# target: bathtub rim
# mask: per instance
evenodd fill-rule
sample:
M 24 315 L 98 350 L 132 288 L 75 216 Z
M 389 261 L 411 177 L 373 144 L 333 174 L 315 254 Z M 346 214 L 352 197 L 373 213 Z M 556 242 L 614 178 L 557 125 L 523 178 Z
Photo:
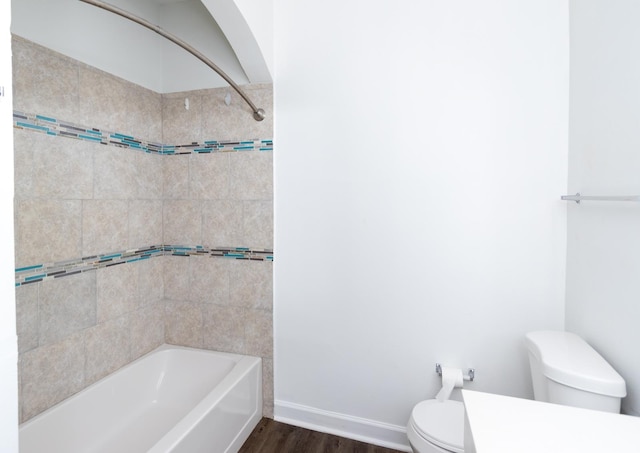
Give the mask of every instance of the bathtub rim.
M 150 448 L 146 453 L 160 453 L 172 451 L 206 416 L 211 408 L 216 406 L 253 368 L 257 368 L 258 377 L 257 388 L 257 398 L 256 411 L 249 418 L 226 451 L 237 449 L 242 445 L 262 417 L 262 359 L 258 357 L 179 346 L 165 345 L 170 349 L 175 347 L 182 349 L 208 352 L 225 357 L 234 357 L 238 359 L 233 369 L 187 414 Z
M 228 374 L 212 389 L 182 418 L 169 430 L 164 433 L 150 449 L 147 453 L 157 453 L 169 451 L 177 446 L 193 429 L 196 423 L 203 419 L 208 413 L 207 409 L 215 407 L 233 388 L 251 369 L 256 368 L 258 373 L 256 411 L 249 419 L 243 428 L 236 436 L 232 444 L 239 448 L 262 417 L 262 358 L 258 357 L 233 353 L 176 345 L 165 343 L 155 348 L 123 366 L 115 370 L 93 383 L 34 416 L 28 420 L 19 424 L 19 439 L 23 430 L 27 430 L 30 426 L 65 404 L 70 400 L 103 385 L 105 380 L 117 373 L 123 372 L 152 355 L 166 351 L 177 350 L 191 351 L 231 359 L 235 364 Z M 238 446 L 238 441 L 244 438 Z

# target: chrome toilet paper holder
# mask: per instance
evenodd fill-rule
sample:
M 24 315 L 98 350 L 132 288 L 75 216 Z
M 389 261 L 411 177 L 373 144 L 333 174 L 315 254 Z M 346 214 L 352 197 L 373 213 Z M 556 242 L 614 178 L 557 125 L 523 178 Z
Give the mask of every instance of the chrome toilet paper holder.
M 473 368 L 469 368 L 466 375 L 464 373 L 462 378 L 466 381 L 474 381 L 475 375 L 475 369 Z M 442 369 L 441 364 L 437 363 L 436 364 L 436 371 L 439 376 L 442 376 Z

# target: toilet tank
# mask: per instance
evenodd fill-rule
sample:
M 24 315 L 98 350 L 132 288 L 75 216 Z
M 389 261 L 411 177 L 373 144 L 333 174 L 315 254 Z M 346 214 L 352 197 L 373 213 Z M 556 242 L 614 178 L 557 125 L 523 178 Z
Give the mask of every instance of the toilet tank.
M 525 341 L 528 352 L 535 400 L 616 413 L 620 412 L 621 399 L 626 396 L 626 387 L 624 379 L 590 346 L 581 338 L 573 333 L 558 331 L 539 331 L 526 334 Z

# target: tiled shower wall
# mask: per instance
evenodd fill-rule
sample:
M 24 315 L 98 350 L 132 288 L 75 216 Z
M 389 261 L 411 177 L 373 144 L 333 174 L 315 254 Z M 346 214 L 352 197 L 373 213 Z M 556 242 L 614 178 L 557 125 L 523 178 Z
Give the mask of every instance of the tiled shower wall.
M 273 247 L 272 152 L 249 151 L 160 155 L 16 128 L 15 133 L 15 180 L 16 264 L 18 268 L 164 244 L 193 246 L 268 249 Z M 264 369 L 265 415 L 272 415 L 272 262 L 199 256 L 158 256 L 153 258 L 25 284 L 16 288 L 19 344 L 20 419 L 24 421 L 165 342 L 261 356 Z M 229 107 L 223 102 L 228 89 L 159 95 L 14 36 L 14 109 L 165 144 L 185 144 L 214 139 L 272 138 L 272 91 L 270 85 L 246 87 L 256 104 L 268 111 L 268 119 L 257 124 L 234 92 Z

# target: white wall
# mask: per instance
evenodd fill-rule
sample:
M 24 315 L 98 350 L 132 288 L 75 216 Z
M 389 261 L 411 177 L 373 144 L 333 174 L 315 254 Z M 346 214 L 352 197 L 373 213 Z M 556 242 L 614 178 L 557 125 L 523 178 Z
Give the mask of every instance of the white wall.
M 468 388 L 523 397 L 532 395 L 522 336 L 532 329 L 562 329 L 564 322 L 566 205 L 558 199 L 566 190 L 568 122 L 568 2 L 554 0 L 428 1 L 366 2 L 333 0 L 315 3 L 280 0 L 275 2 L 275 200 L 276 242 L 274 315 L 276 418 L 381 443 L 406 443 L 403 431 L 414 403 L 433 396 L 441 384 L 434 371 L 435 363 L 477 368 L 477 380 Z
M 3 237 L 3 258 L 0 263 L 0 325 L 0 451 L 9 453 L 18 451 L 17 352 L 14 276 L 13 215 L 13 186 L 14 182 L 13 163 L 12 97 L 11 93 L 12 81 L 11 43 L 10 30 L 11 6 L 9 2 L 0 2 L 0 89 L 3 94 L 0 98 L 0 147 L 3 151 L 0 156 L 0 231 Z
M 640 59 L 640 3 L 630 0 L 582 0 L 571 2 L 571 76 L 569 192 L 596 195 L 640 195 Z M 580 334 L 602 354 L 626 380 L 629 395 L 623 402 L 623 412 L 640 415 L 640 362 L 638 356 L 640 309 L 640 207 L 635 203 L 585 202 L 580 205 L 570 203 L 568 214 L 568 236 L 566 328 Z

